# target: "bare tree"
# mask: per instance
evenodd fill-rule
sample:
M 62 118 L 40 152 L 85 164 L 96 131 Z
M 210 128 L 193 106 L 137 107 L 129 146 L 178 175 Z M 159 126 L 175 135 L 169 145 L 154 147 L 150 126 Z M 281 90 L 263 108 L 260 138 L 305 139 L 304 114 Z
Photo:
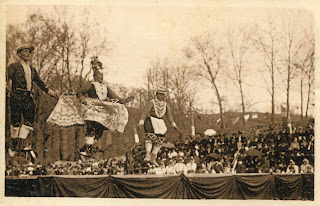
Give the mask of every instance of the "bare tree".
M 308 117 L 308 113 L 310 102 L 311 97 L 312 87 L 314 83 L 314 78 L 315 80 L 314 73 L 315 70 L 314 65 L 314 45 L 313 45 L 309 52 L 307 57 L 309 62 L 306 66 L 305 64 L 305 69 L 304 71 L 308 82 L 307 83 L 308 87 L 307 98 L 305 114 L 305 117 Z
M 258 48 L 262 53 L 264 58 L 264 64 L 267 69 L 259 69 L 262 76 L 266 86 L 266 90 L 267 90 L 271 97 L 271 122 L 274 123 L 275 105 L 275 98 L 276 78 L 276 72 L 278 67 L 277 63 L 279 50 L 277 45 L 278 45 L 279 36 L 277 30 L 276 21 L 277 23 L 277 18 L 274 17 L 269 15 L 267 23 L 263 25 L 259 24 L 261 26 L 256 26 L 255 34 L 253 40 L 256 44 Z M 266 72 L 269 78 L 265 77 Z
M 245 98 L 243 87 L 244 80 L 246 76 L 245 68 L 247 63 L 247 55 L 249 50 L 249 46 L 251 37 L 251 33 L 247 30 L 249 29 L 242 26 L 236 27 L 230 27 L 227 33 L 227 38 L 232 65 L 230 71 L 227 72 L 228 77 L 232 80 L 237 87 L 240 93 L 241 100 L 242 114 L 241 118 L 243 123 L 243 127 L 245 127 L 245 115 L 246 111 Z
M 180 63 L 180 62 L 172 63 L 170 67 L 170 72 L 169 87 L 172 92 L 174 96 L 174 100 L 176 101 L 175 107 L 177 108 L 178 114 L 178 122 L 181 127 L 183 123 L 183 118 L 188 109 L 188 108 L 190 104 L 189 100 L 193 101 L 194 99 L 194 94 L 190 88 L 190 87 L 194 86 L 192 83 L 192 79 L 190 71 L 190 68 L 185 65 Z
M 309 50 L 306 57 L 308 59 L 308 63 L 306 66 L 305 71 L 304 69 L 307 79 L 307 83 L 308 87 L 307 98 L 305 116 L 307 119 L 308 115 L 308 114 L 311 96 L 312 91 L 314 83 L 315 75 L 314 61 L 315 47 L 315 42 L 313 30 L 313 27 L 306 29 L 306 37 L 309 43 Z
M 186 57 L 193 60 L 192 66 L 195 68 L 195 72 L 196 76 L 206 80 L 211 84 L 218 102 L 219 107 L 221 124 L 221 128 L 225 128 L 225 125 L 223 111 L 223 101 L 218 85 L 218 78 L 221 71 L 223 67 L 223 58 L 222 54 L 223 52 L 222 47 L 217 46 L 212 36 L 208 35 L 202 35 L 204 36 L 199 36 L 191 38 L 191 43 L 190 47 L 185 50 Z
M 283 63 L 283 73 L 285 81 L 287 101 L 287 120 L 289 123 L 290 100 L 290 96 L 291 82 L 297 75 L 297 69 L 296 65 L 301 61 L 300 54 L 302 50 L 304 43 L 303 35 L 301 35 L 299 24 L 298 25 L 299 20 L 299 16 L 292 13 L 287 13 L 282 16 L 282 25 L 280 35 L 280 40 L 281 48 L 282 52 L 281 59 Z

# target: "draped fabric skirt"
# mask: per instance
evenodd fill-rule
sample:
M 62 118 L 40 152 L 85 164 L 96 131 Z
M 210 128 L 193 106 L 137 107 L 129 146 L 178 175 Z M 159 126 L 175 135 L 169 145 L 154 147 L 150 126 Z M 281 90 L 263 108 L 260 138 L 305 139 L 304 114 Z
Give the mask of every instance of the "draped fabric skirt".
M 126 107 L 122 104 L 110 102 L 102 101 L 98 99 L 90 98 L 85 98 L 87 104 L 81 104 L 75 95 L 61 95 L 57 104 L 51 114 L 47 120 L 49 122 L 65 127 L 77 125 L 85 125 L 85 121 L 93 121 L 97 122 L 101 124 L 108 129 L 112 130 L 116 130 L 123 133 L 129 117 Z

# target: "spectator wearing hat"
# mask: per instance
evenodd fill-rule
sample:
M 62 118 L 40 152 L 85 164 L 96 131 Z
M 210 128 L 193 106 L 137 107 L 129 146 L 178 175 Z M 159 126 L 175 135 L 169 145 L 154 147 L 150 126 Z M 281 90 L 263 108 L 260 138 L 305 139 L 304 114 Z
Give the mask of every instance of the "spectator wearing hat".
M 33 98 L 33 83 L 37 84 L 38 87 L 46 93 L 54 97 L 58 96 L 51 90 L 47 88 L 45 84 L 40 78 L 36 70 L 30 63 L 32 53 L 35 48 L 31 46 L 23 46 L 17 49 L 17 54 L 19 58 L 17 62 L 10 64 L 7 70 L 7 92 L 6 92 L 9 97 L 10 101 L 11 117 L 11 135 L 12 143 L 9 149 L 9 153 L 10 157 L 14 156 L 16 151 L 20 151 L 24 149 L 26 145 L 25 141 L 27 138 L 30 131 L 33 131 L 33 127 L 35 114 L 35 106 Z M 23 122 L 21 121 L 23 116 Z
M 313 167 L 309 164 L 309 160 L 305 158 L 303 159 L 303 163 L 300 168 L 301 173 L 313 173 Z
M 158 163 L 155 161 L 158 153 L 162 146 L 165 136 L 167 129 L 163 117 L 166 116 L 171 124 L 174 128 L 176 130 L 180 133 L 180 131 L 177 125 L 174 121 L 169 107 L 165 101 L 165 96 L 166 92 L 165 88 L 160 86 L 156 92 L 156 98 L 150 101 L 147 105 L 146 110 L 142 114 L 139 123 L 139 127 L 144 129 L 146 136 L 145 146 L 146 150 L 146 154 L 145 161 L 149 161 L 158 166 Z
M 297 174 L 299 173 L 299 168 L 291 158 L 290 161 L 286 171 L 286 173 L 290 173 Z
M 115 94 L 112 90 L 103 83 L 102 63 L 98 59 L 97 57 L 93 57 L 91 62 L 93 73 L 94 80 L 90 86 L 82 91 L 77 92 L 77 96 L 82 104 L 87 105 L 88 103 L 85 97 L 87 97 L 104 101 L 114 101 L 123 104 L 127 103 L 134 100 L 133 96 L 126 98 L 121 98 Z M 80 155 L 85 156 L 91 156 L 94 142 L 99 140 L 103 133 L 103 131 L 109 129 L 97 121 L 86 121 L 86 132 L 85 143 L 83 147 L 79 149 Z

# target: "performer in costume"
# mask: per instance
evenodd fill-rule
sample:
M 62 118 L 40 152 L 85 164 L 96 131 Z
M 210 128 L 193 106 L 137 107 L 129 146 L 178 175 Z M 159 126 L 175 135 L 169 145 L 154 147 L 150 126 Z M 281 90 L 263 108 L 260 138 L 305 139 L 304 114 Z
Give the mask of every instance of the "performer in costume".
M 25 141 L 27 138 L 30 131 L 33 131 L 33 127 L 35 112 L 35 106 L 33 96 L 33 83 L 37 84 L 41 90 L 53 97 L 57 97 L 57 95 L 51 90 L 47 88 L 45 84 L 40 78 L 35 69 L 30 65 L 31 55 L 32 52 L 35 48 L 31 46 L 24 46 L 17 49 L 17 53 L 19 57 L 19 61 L 14 63 L 10 64 L 7 70 L 7 93 L 10 97 L 11 123 L 11 137 L 12 141 L 11 146 L 9 149 L 9 156 L 12 157 L 16 154 L 15 153 L 24 149 L 27 150 L 31 150 L 31 148 L 26 148 Z M 11 92 L 9 86 L 11 82 Z M 24 121 L 22 124 L 22 116 Z
M 95 141 L 97 141 L 102 135 L 104 130 L 117 130 L 122 133 L 123 132 L 128 120 L 128 112 L 123 104 L 127 103 L 134 100 L 133 96 L 126 98 L 121 98 L 116 95 L 112 90 L 103 83 L 102 63 L 98 61 L 97 57 L 94 57 L 91 62 L 93 71 L 94 82 L 86 90 L 78 92 L 77 95 L 83 107 L 84 113 L 84 119 L 86 123 L 86 141 L 84 146 L 79 150 L 81 155 L 86 156 L 92 156 L 92 147 Z
M 178 127 L 174 121 L 170 111 L 170 109 L 165 101 L 165 96 L 166 92 L 164 87 L 159 87 L 156 92 L 156 98 L 150 101 L 146 108 L 146 110 L 141 116 L 139 123 L 139 127 L 144 129 L 146 136 L 145 146 L 146 150 L 146 156 L 145 161 L 149 161 L 158 166 L 156 159 L 158 153 L 162 146 L 163 142 L 165 139 L 165 135 L 167 128 L 163 119 L 164 115 L 166 115 L 169 121 L 174 128 L 180 133 L 180 131 Z

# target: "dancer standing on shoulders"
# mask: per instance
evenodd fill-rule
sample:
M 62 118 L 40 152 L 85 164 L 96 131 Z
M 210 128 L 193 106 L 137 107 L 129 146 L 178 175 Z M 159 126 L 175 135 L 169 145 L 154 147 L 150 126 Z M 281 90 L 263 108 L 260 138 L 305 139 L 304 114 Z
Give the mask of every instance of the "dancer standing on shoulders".
M 105 85 L 103 81 L 102 64 L 97 57 L 93 57 L 91 63 L 94 74 L 93 73 L 94 80 L 90 86 L 90 87 L 84 90 L 77 93 L 77 97 L 78 97 L 82 105 L 84 113 L 84 119 L 86 123 L 86 141 L 84 146 L 80 150 L 80 154 L 84 156 L 92 156 L 92 147 L 95 141 L 101 138 L 104 130 L 116 130 L 123 133 L 126 125 L 128 121 L 128 113 L 126 108 L 123 104 L 130 102 L 134 100 L 133 96 L 126 98 L 121 98 L 116 95 L 110 88 Z
M 165 141 L 165 136 L 167 129 L 163 117 L 166 116 L 171 124 L 180 134 L 180 130 L 177 125 L 174 121 L 169 107 L 165 101 L 165 97 L 166 91 L 163 87 L 159 87 L 156 92 L 156 98 L 150 101 L 147 105 L 145 112 L 142 113 L 139 123 L 139 127 L 144 129 L 146 136 L 145 146 L 146 150 L 146 156 L 145 161 L 149 161 L 158 166 L 156 159 L 158 153 L 162 146 L 164 139 Z

